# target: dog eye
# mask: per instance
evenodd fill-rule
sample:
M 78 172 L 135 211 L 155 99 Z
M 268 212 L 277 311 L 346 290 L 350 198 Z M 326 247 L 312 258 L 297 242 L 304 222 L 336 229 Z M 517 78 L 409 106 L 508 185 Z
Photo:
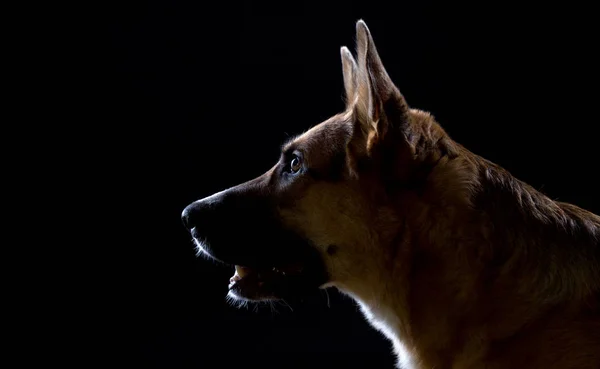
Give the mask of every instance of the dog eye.
M 298 156 L 294 156 L 290 163 L 290 172 L 294 174 L 298 172 L 302 167 L 300 159 Z

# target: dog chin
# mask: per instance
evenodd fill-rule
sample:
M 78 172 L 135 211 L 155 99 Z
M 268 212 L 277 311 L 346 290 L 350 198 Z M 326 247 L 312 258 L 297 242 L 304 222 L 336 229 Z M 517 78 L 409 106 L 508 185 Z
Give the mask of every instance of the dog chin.
M 247 295 L 248 291 L 242 291 L 235 289 L 230 289 L 227 294 L 226 300 L 233 305 L 241 307 L 245 306 L 246 303 L 253 303 L 269 301 L 276 301 L 281 299 L 274 296 L 263 296 L 255 295 L 251 297 Z

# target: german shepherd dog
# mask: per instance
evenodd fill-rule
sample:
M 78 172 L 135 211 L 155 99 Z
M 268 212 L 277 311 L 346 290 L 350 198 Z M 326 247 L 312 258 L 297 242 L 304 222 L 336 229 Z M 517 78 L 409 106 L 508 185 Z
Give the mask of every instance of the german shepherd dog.
M 302 295 L 311 289 L 335 287 L 355 300 L 370 323 L 392 341 L 400 368 L 557 368 L 600 369 L 600 217 L 575 205 L 554 201 L 513 176 L 499 166 L 471 152 L 450 138 L 430 114 L 410 107 L 385 70 L 366 24 L 361 20 L 356 23 L 357 58 L 345 47 L 340 48 L 347 108 L 283 145 L 279 161 L 262 176 L 189 204 L 182 213 L 183 222 L 191 234 L 200 252 L 225 264 L 235 265 L 236 273 L 230 280 L 228 296 L 235 301 L 254 301 L 284 299 Z

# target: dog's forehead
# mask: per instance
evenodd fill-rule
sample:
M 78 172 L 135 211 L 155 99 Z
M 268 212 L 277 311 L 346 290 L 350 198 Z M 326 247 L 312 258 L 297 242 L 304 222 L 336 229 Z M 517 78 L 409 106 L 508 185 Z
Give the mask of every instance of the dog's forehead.
M 338 114 L 314 126 L 307 131 L 293 139 L 284 146 L 284 151 L 288 150 L 291 148 L 298 148 L 308 150 L 315 146 L 319 146 L 321 148 L 325 148 L 333 146 L 337 146 L 341 143 L 345 143 L 348 136 L 351 132 L 351 127 L 349 123 L 349 118 L 347 114 Z

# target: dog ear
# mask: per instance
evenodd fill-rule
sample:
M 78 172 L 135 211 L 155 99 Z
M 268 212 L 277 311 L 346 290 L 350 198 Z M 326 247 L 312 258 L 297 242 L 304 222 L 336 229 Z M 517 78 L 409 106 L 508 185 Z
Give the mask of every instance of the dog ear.
M 401 132 L 402 127 L 408 123 L 409 115 L 409 108 L 403 96 L 390 78 L 382 63 L 369 30 L 364 21 L 360 20 L 356 23 L 357 55 L 357 62 L 355 96 L 353 109 L 354 123 L 353 142 L 352 147 L 369 155 L 375 145 L 384 141 L 390 131 Z
M 346 104 L 347 108 L 353 106 L 356 97 L 357 77 L 357 65 L 355 60 L 351 53 L 347 47 L 343 46 L 340 50 L 342 63 L 343 77 L 345 92 L 345 96 Z

